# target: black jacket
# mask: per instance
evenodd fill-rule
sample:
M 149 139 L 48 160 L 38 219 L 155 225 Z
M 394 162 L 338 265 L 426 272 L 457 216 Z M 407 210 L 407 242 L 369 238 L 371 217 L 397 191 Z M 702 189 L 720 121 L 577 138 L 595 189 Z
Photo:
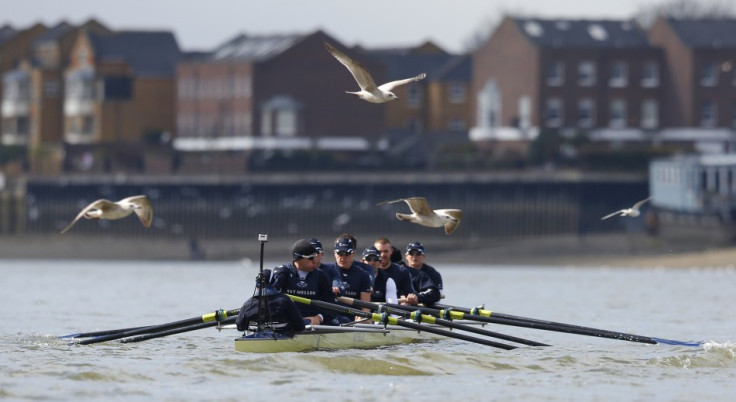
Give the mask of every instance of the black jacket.
M 263 319 L 265 323 L 273 322 L 273 328 L 275 332 L 291 333 L 301 331 L 305 329 L 305 325 L 300 312 L 294 302 L 287 296 L 283 294 L 278 294 L 270 296 L 263 296 L 267 298 L 268 315 L 264 314 Z M 252 297 L 246 301 L 242 307 L 236 320 L 237 329 L 244 332 L 249 326 L 253 326 L 258 322 L 259 306 L 259 297 Z

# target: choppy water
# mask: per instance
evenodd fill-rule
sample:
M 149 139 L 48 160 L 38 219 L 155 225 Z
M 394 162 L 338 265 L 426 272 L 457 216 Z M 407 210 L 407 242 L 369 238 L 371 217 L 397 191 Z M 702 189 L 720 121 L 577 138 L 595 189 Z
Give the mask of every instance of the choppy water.
M 0 261 L 0 400 L 273 400 L 444 400 L 606 400 L 661 401 L 732 400 L 736 386 L 736 315 L 734 311 L 736 272 L 732 269 L 653 270 L 649 269 L 441 266 L 449 303 L 467 306 L 482 304 L 497 312 L 684 341 L 707 341 L 703 347 L 652 345 L 496 325 L 491 330 L 547 343 L 552 347 L 521 347 L 511 352 L 453 339 L 359 351 L 352 350 L 260 355 L 234 352 L 235 332 L 206 329 L 133 344 L 109 343 L 71 347 L 55 336 L 72 333 L 164 323 L 194 317 L 219 309 L 238 308 L 250 294 L 257 267 L 234 263 L 191 263 L 79 261 Z

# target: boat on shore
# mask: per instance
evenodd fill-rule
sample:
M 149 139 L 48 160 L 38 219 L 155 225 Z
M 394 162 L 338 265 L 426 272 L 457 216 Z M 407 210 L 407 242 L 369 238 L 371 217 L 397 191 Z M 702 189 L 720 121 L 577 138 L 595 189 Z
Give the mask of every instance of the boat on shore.
M 285 336 L 268 332 L 256 332 L 246 331 L 242 337 L 235 339 L 235 350 L 240 352 L 257 353 L 298 352 L 317 350 L 330 350 L 355 348 L 361 349 L 435 340 L 443 338 L 443 336 L 423 331 L 402 327 L 397 325 L 356 324 L 349 326 L 308 325 L 304 331 L 295 333 L 292 337 Z

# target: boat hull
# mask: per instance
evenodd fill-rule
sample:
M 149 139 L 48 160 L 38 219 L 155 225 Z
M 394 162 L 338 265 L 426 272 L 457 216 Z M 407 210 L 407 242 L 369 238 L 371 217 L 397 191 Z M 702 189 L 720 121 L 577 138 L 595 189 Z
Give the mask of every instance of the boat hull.
M 350 327 L 311 326 L 305 331 L 295 334 L 293 338 L 276 338 L 246 333 L 243 337 L 235 339 L 235 349 L 240 352 L 257 353 L 296 352 L 324 349 L 370 348 L 440 339 L 443 336 L 390 325 L 386 327 L 368 324 L 360 324 Z

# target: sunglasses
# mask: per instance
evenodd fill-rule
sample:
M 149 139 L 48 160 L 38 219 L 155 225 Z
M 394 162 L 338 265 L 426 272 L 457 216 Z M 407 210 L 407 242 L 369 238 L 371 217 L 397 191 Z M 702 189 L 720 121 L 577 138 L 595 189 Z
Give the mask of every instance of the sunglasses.
M 352 254 L 352 252 L 342 251 L 335 251 L 336 255 L 341 256 L 343 257 L 348 256 Z
M 407 253 L 411 256 L 418 256 L 423 255 L 423 253 L 417 250 L 412 250 Z
M 375 256 L 369 256 L 365 258 L 365 261 L 370 262 L 376 262 L 380 261 L 380 258 Z
M 312 254 L 307 256 L 295 253 L 295 255 L 301 258 L 306 259 L 312 261 L 313 261 L 317 258 L 318 254 Z

